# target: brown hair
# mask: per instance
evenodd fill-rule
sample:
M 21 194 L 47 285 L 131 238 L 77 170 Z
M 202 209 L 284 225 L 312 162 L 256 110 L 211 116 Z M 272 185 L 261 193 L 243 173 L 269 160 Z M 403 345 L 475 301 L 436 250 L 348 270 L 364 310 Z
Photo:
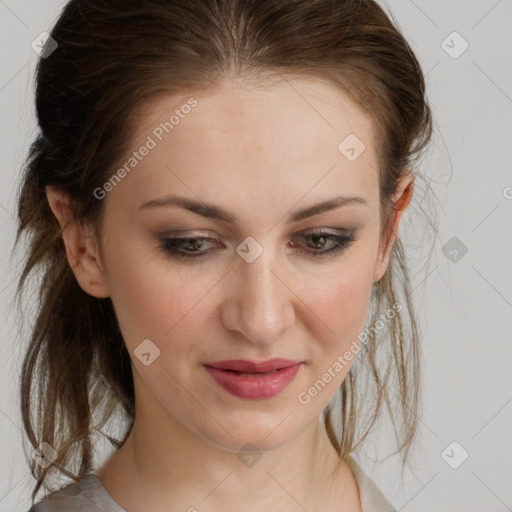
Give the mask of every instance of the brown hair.
M 394 207 L 392 197 L 399 181 L 430 141 L 432 130 L 431 112 L 426 99 L 424 76 L 410 47 L 387 13 L 372 0 L 70 0 L 50 33 L 59 48 L 39 60 L 36 75 L 36 108 L 40 132 L 25 162 L 17 205 L 19 221 L 15 247 L 24 233 L 29 242 L 16 294 L 20 302 L 30 273 L 41 269 L 37 309 L 23 363 L 20 388 L 23 426 L 33 448 L 46 441 L 59 455 L 47 469 L 30 460 L 31 471 L 36 481 L 32 499 L 53 473 L 79 478 L 92 470 L 94 451 L 93 434 L 103 429 L 120 404 L 129 424 L 122 439 L 109 438 L 118 448 L 128 436 L 135 414 L 131 364 L 110 299 L 99 299 L 86 294 L 78 284 L 67 260 L 61 229 L 47 202 L 45 187 L 52 184 L 70 195 L 73 218 L 99 228 L 105 203 L 92 193 L 110 178 L 115 164 L 128 148 L 138 107 L 159 93 L 176 94 L 202 89 L 224 77 L 239 76 L 255 80 L 273 75 L 326 77 L 344 91 L 373 119 L 377 132 L 383 237 L 388 234 Z M 412 303 L 409 278 L 402 244 L 397 238 L 387 273 L 374 285 L 369 325 L 398 302 L 406 306 L 387 321 L 388 328 L 370 335 L 340 389 L 341 437 L 337 440 L 330 407 L 325 410 L 328 433 L 343 459 L 357 449 L 372 429 L 385 403 L 392 419 L 399 449 L 405 461 L 416 431 L 420 372 L 419 331 Z M 375 402 L 366 422 L 362 425 L 362 392 L 369 396 L 368 385 L 374 385 Z M 397 383 L 396 404 L 389 398 L 393 383 Z

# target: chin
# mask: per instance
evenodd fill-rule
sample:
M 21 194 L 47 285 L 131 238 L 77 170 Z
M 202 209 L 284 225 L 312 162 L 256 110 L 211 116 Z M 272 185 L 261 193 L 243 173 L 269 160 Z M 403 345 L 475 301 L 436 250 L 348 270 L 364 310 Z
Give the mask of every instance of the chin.
M 235 452 L 246 451 L 269 451 L 274 450 L 292 441 L 299 433 L 304 426 L 302 422 L 304 418 L 300 418 L 301 424 L 296 423 L 299 418 L 294 413 L 290 414 L 268 415 L 264 416 L 260 411 L 253 413 L 238 413 L 232 421 L 218 421 L 224 428 L 220 427 L 213 432 L 211 430 L 203 435 L 207 441 L 223 449 Z

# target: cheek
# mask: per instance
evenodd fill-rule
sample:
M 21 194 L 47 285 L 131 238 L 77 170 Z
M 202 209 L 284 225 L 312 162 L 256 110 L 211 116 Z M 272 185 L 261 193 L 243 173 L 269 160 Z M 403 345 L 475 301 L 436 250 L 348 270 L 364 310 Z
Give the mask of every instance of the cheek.
M 339 324 L 344 325 L 352 322 L 361 316 L 367 308 L 371 286 L 371 280 L 366 269 L 361 269 L 349 267 L 344 274 L 337 279 L 333 279 L 330 284 L 334 288 L 327 298 L 326 303 L 322 306 L 328 314 L 334 325 Z
M 364 329 L 373 285 L 373 269 L 375 261 L 374 252 L 377 246 L 365 247 L 361 244 L 358 248 L 331 271 L 325 273 L 315 282 L 313 287 L 303 288 L 301 295 L 305 301 L 318 316 L 331 330 L 328 330 L 330 342 L 338 345 L 351 336 L 356 335 Z
M 117 262 L 113 268 L 111 264 L 108 278 L 108 284 L 111 298 L 122 333 L 128 348 L 131 352 L 143 339 L 150 338 L 162 349 L 166 340 L 173 338 L 173 344 L 178 348 L 180 336 L 175 334 L 186 327 L 196 308 L 209 289 L 207 280 L 193 279 L 190 271 L 166 261 L 164 255 L 149 254 L 147 247 L 141 247 L 136 243 L 121 245 L 119 240 L 112 239 L 110 243 L 110 260 Z
M 309 347 L 310 363 L 307 375 L 298 398 L 301 404 L 310 404 L 313 413 L 317 414 L 325 407 L 341 384 L 357 358 L 361 341 L 360 335 L 365 329 L 372 288 L 372 276 L 373 262 L 371 258 L 357 257 L 348 259 L 325 279 L 318 283 L 313 293 L 309 292 L 307 304 L 321 320 L 322 324 L 329 328 L 316 331 L 315 342 Z

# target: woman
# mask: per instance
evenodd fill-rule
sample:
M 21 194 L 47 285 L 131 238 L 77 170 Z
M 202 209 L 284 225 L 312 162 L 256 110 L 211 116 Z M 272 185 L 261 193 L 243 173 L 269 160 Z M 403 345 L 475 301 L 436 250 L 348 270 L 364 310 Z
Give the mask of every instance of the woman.
M 32 473 L 36 479 L 32 500 L 42 485 L 55 492 L 32 507 L 33 512 L 64 510 L 141 511 L 179 510 L 382 511 L 395 509 L 351 457 L 373 428 L 383 404 L 402 427 L 397 437 L 404 465 L 414 437 L 419 396 L 419 340 L 398 228 L 412 197 L 416 174 L 411 163 L 429 143 L 432 123 L 422 71 L 410 47 L 382 9 L 372 0 L 87 0 L 71 0 L 51 33 L 37 71 L 36 106 L 41 132 L 28 158 L 18 204 L 20 236 L 29 236 L 29 250 L 17 292 L 21 294 L 31 270 L 43 265 L 38 313 L 23 365 L 21 391 L 24 427 L 32 448 Z M 95 434 L 116 418 L 126 419 L 114 452 L 99 468 L 95 466 Z M 76 480 L 63 490 L 49 480 L 63 474 Z M 371 398 L 370 415 L 361 414 Z

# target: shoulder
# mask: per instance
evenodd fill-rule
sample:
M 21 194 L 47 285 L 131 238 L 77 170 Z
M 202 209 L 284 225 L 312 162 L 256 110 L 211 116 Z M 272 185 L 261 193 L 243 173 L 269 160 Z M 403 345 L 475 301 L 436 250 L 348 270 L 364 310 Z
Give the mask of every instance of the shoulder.
M 126 512 L 120 508 L 104 490 L 100 480 L 96 475 L 91 473 L 85 476 L 76 482 L 68 485 L 62 489 L 54 492 L 44 498 L 32 506 L 28 512 L 69 512 L 71 509 L 74 512 L 107 512 Z
M 397 512 L 395 509 L 367 474 L 362 469 L 354 458 L 348 457 L 347 461 L 355 477 L 359 490 L 361 504 L 363 512 Z

